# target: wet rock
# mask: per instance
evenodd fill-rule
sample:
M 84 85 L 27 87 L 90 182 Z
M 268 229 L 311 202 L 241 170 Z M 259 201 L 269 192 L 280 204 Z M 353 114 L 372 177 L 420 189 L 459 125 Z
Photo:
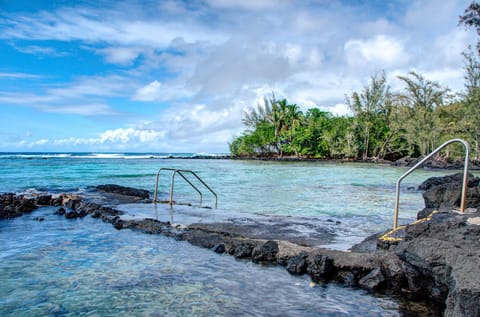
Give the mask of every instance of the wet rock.
M 128 187 L 112 184 L 107 184 L 103 185 L 100 185 L 96 187 L 96 189 L 102 192 L 114 194 L 117 194 L 125 196 L 137 197 L 143 199 L 148 199 L 149 197 L 149 191 L 145 190 Z
M 255 247 L 252 252 L 252 260 L 255 262 L 268 262 L 272 263 L 276 262 L 276 256 L 279 250 L 279 248 L 277 242 L 271 240 Z
M 225 253 L 226 249 L 224 244 L 222 243 L 215 245 L 212 249 L 214 252 L 220 254 Z
M 235 248 L 234 254 L 233 255 L 237 258 L 249 258 L 252 256 L 252 252 L 254 248 L 254 244 L 253 246 L 250 242 L 240 242 Z
M 385 278 L 380 268 L 375 268 L 375 269 L 370 272 L 370 273 L 363 277 L 358 281 L 359 286 L 366 289 L 373 290 L 379 289 L 385 281 Z
M 345 286 L 349 287 L 353 287 L 357 285 L 356 280 L 355 274 L 351 272 L 345 271 L 347 272 L 340 272 L 336 278 L 337 281 Z
M 292 274 L 299 275 L 306 273 L 307 266 L 306 257 L 308 255 L 296 255 L 290 258 L 289 257 L 286 267 L 287 271 Z
M 32 219 L 35 221 L 41 222 L 45 220 L 45 218 L 43 217 L 36 217 Z
M 381 232 L 372 235 L 368 237 L 361 242 L 352 246 L 349 251 L 362 253 L 371 252 L 377 249 L 378 239 L 381 236 L 386 232 Z
M 444 208 L 459 207 L 461 202 L 461 195 L 463 180 L 463 173 L 459 173 L 440 177 L 434 177 L 427 179 L 417 188 L 424 191 L 423 195 L 426 211 L 423 211 L 422 216 L 428 213 L 428 211 L 438 208 Z M 475 207 L 480 206 L 480 191 L 478 186 L 480 182 L 480 178 L 472 176 L 474 174 L 469 174 L 466 202 L 466 207 Z
M 66 207 L 72 209 L 76 209 L 76 208 L 80 203 L 81 202 L 80 199 L 70 199 L 64 204 L 65 206 Z
M 74 219 L 79 217 L 80 216 L 78 212 L 74 210 L 70 211 L 69 211 L 65 213 L 65 218 L 70 219 Z
M 59 208 L 58 208 L 56 212 L 53 214 L 58 215 L 65 215 L 66 212 L 65 208 L 61 207 Z
M 334 274 L 335 270 L 332 259 L 326 255 L 320 254 L 314 254 L 307 258 L 308 264 L 307 271 L 311 277 L 315 281 L 328 281 L 332 279 Z
M 462 184 L 463 182 L 463 173 L 458 173 L 439 177 L 433 177 L 429 178 L 423 182 L 418 186 L 418 190 L 424 191 L 436 186 L 449 183 Z M 474 176 L 473 174 L 469 173 L 468 180 L 468 187 L 473 187 L 478 186 L 480 182 L 480 178 Z
M 52 197 L 52 195 L 43 195 L 38 197 L 37 196 L 36 203 L 38 205 L 46 206 L 51 205 Z
M 395 248 L 395 252 L 403 262 L 403 270 L 408 283 L 408 289 L 419 297 L 429 298 L 439 303 L 446 303 L 445 316 L 478 316 L 478 300 L 480 296 L 480 287 L 478 281 L 480 254 L 479 242 L 480 238 L 480 226 L 468 224 L 468 219 L 472 217 L 479 217 L 479 213 L 461 215 L 451 212 L 440 212 L 432 215 L 429 219 L 407 227 L 405 239 Z M 476 301 L 477 305 L 471 304 Z
M 12 193 L 0 194 L 0 219 L 9 219 L 21 216 L 24 213 L 29 213 L 33 211 L 38 208 L 36 204 L 34 199 L 21 195 L 16 195 Z

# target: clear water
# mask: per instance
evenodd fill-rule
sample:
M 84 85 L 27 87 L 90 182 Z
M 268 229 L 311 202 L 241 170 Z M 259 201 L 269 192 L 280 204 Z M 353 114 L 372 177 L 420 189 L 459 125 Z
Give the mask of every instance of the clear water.
M 52 214 L 52 210 L 44 209 L 29 216 L 0 222 L 0 267 L 0 315 L 5 316 L 238 316 L 398 316 L 398 304 L 391 299 L 373 297 L 362 291 L 349 289 L 334 285 L 312 286 L 308 278 L 291 276 L 281 267 L 264 267 L 199 248 L 161 236 L 143 234 L 128 230 L 117 231 L 110 225 L 89 217 L 79 220 L 69 221 Z M 46 218 L 43 222 L 34 221 L 33 217 L 41 215 Z
M 374 297 L 362 291 L 332 285 L 311 287 L 308 277 L 290 276 L 283 268 L 255 265 L 247 261 L 240 261 L 161 236 L 148 235 L 128 230 L 117 231 L 110 225 L 89 217 L 71 221 L 55 216 L 52 209 L 44 208 L 26 216 L 0 222 L 0 316 L 76 316 L 80 315 L 209 316 L 217 315 L 240 316 L 397 316 L 402 314 L 398 304 L 394 299 Z M 47 191 L 88 191 L 89 186 L 111 183 L 153 190 L 156 172 L 161 166 L 195 170 L 219 195 L 219 211 L 228 214 L 242 213 L 325 218 L 342 221 L 337 230 L 339 237 L 330 247 L 343 249 L 372 233 L 391 227 L 395 181 L 405 169 L 367 164 L 347 164 L 319 162 L 277 162 L 214 160 L 159 159 L 140 155 L 131 156 L 117 155 L 106 156 L 90 155 L 9 155 L 0 155 L 0 192 Z M 426 178 L 445 173 L 418 171 L 402 183 L 401 221 L 410 221 L 423 206 L 421 194 L 408 188 L 415 187 Z M 176 183 L 176 200 L 196 201 L 199 196 L 179 179 Z M 160 176 L 162 196 L 168 189 L 169 173 Z M 206 204 L 213 204 L 213 198 L 205 195 Z M 45 221 L 39 222 L 32 219 L 44 215 Z

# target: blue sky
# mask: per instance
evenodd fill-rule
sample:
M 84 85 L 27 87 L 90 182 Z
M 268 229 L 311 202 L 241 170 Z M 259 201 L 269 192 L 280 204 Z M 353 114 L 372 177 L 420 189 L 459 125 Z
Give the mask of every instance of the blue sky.
M 241 123 L 243 112 L 274 92 L 278 99 L 283 97 L 305 109 L 315 106 L 339 115 L 346 114 L 345 96 L 362 89 L 372 75 L 384 70 L 394 92 L 402 89 L 397 77 L 412 70 L 457 92 L 463 90 L 463 60 L 460 53 L 476 40 L 474 32 L 458 26 L 458 18 L 471 1 L 439 0 L 411 1 L 321 1 L 270 0 L 138 1 L 72 1 L 68 0 L 44 1 L 0 0 L 0 151 L 175 152 L 228 152 L 228 143 L 243 130 Z

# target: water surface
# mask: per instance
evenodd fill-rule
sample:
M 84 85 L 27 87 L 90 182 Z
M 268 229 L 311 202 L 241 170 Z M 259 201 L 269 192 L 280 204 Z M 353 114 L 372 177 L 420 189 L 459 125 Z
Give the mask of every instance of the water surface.
M 92 218 L 69 220 L 53 215 L 53 208 L 43 208 L 28 215 L 0 223 L 0 316 L 75 316 L 82 315 L 129 316 L 134 315 L 157 316 L 210 316 L 217 315 L 240 316 L 401 316 L 400 302 L 393 299 L 376 297 L 362 291 L 340 287 L 334 284 L 312 286 L 308 277 L 291 276 L 282 268 L 256 265 L 168 238 L 127 230 L 116 231 L 111 225 Z M 195 170 L 219 195 L 219 208 L 214 212 L 225 217 L 287 216 L 308 218 L 320 222 L 330 220 L 337 236 L 329 248 L 346 249 L 370 234 L 389 228 L 392 224 L 395 181 L 406 169 L 380 165 L 326 162 L 280 162 L 186 159 L 159 159 L 160 155 L 54 154 L 9 154 L 0 155 L 0 192 L 71 192 L 89 193 L 92 186 L 109 183 L 146 189 L 153 192 L 156 173 L 159 168 L 164 167 Z M 417 211 L 423 208 L 423 198 L 415 189 L 427 177 L 443 175 L 441 171 L 418 171 L 402 183 L 400 223 L 414 220 Z M 212 211 L 197 207 L 199 195 L 178 178 L 175 187 L 175 200 L 194 203 L 190 213 L 202 215 Z M 160 176 L 160 196 L 166 199 L 171 174 L 165 173 Z M 205 194 L 203 204 L 213 206 L 213 196 Z M 147 208 L 144 215 L 154 217 L 154 209 Z M 186 206 L 176 206 L 170 212 L 175 218 L 175 212 Z M 127 208 L 130 213 L 141 212 L 133 208 Z M 33 220 L 41 215 L 45 221 Z

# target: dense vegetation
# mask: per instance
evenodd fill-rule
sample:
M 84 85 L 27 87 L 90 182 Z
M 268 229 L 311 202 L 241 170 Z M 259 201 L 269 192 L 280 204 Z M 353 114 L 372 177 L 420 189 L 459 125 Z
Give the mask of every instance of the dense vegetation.
M 452 93 L 449 89 L 427 79 L 414 71 L 398 77 L 404 85 L 404 90 L 392 92 L 383 72 L 373 76 L 363 90 L 346 97 L 346 103 L 351 110 L 352 116 L 336 116 L 316 108 L 308 109 L 304 114 L 297 105 L 288 103 L 286 99 L 276 100 L 274 95 L 244 114 L 243 124 L 247 127 L 242 136 L 236 138 L 229 144 L 232 156 L 255 157 L 277 157 L 292 156 L 306 158 L 345 158 L 369 160 L 389 159 L 393 160 L 406 156 L 415 157 L 429 153 L 446 140 L 453 138 L 463 138 L 471 145 L 472 158 L 478 160 L 480 156 L 480 63 L 476 53 L 471 49 L 463 53 L 465 64 L 465 91 L 461 93 Z M 474 2 L 466 9 L 464 16 L 460 17 L 460 24 L 470 27 L 475 27 L 480 35 L 480 5 Z M 454 157 L 463 153 L 463 148 L 452 146 L 443 155 Z

